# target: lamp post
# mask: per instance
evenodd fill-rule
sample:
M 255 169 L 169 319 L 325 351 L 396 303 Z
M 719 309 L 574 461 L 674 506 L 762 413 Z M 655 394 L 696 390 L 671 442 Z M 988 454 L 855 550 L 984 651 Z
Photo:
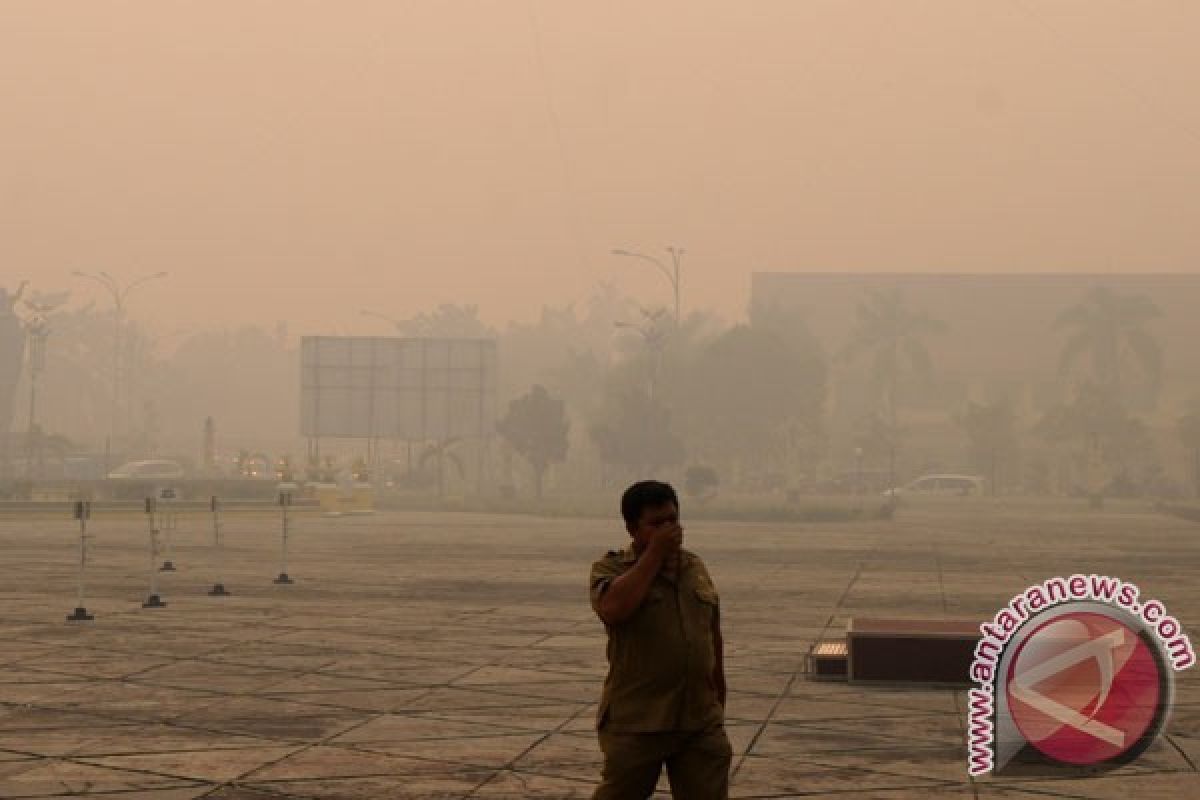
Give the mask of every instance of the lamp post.
M 611 251 L 613 255 L 641 259 L 651 263 L 665 276 L 672 286 L 674 301 L 674 324 L 678 328 L 681 318 L 680 293 L 680 270 L 682 258 L 685 252 L 683 248 L 668 246 L 666 249 L 671 258 L 672 266 L 668 267 L 662 260 L 646 254 L 620 249 L 615 249 Z
M 858 496 L 858 507 L 861 510 L 865 488 L 863 481 L 862 462 L 864 451 L 860 445 L 855 448 L 856 468 L 856 493 Z
M 32 481 L 40 472 L 40 468 L 35 473 L 35 463 L 40 461 L 41 455 L 36 413 L 38 380 L 45 367 L 45 348 L 50 329 L 44 317 L 36 316 L 28 324 L 30 376 L 30 397 L 27 450 L 27 478 Z
M 663 344 L 666 338 L 666 332 L 662 330 L 658 324 L 659 316 L 664 313 L 664 309 L 659 309 L 655 312 L 642 311 L 647 320 L 641 324 L 636 324 L 620 321 L 614 322 L 614 327 L 620 329 L 629 329 L 639 333 L 646 347 L 650 351 L 652 358 L 648 389 L 648 394 L 651 400 L 655 398 Z
M 126 300 L 131 292 L 151 281 L 166 277 L 167 273 L 162 271 L 135 279 L 122 287 L 118 281 L 107 272 L 87 273 L 78 270 L 71 272 L 74 276 L 90 280 L 99 284 L 109 292 L 114 304 L 114 337 L 109 442 L 110 447 L 118 432 L 121 396 L 121 361 L 123 326 Z M 106 463 L 106 470 L 111 466 Z

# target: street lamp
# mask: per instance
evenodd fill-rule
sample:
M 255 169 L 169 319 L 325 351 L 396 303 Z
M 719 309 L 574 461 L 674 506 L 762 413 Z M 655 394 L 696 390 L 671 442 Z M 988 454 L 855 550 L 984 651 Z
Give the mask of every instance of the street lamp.
M 864 453 L 863 447 L 857 446 L 854 451 L 856 462 L 856 493 L 859 499 L 859 506 L 861 509 L 862 498 L 865 493 L 865 487 L 863 479 L 862 461 Z
M 652 358 L 648 391 L 650 398 L 654 399 L 660 364 L 663 344 L 666 338 L 666 333 L 658 324 L 659 317 L 665 310 L 659 309 L 655 312 L 642 311 L 647 320 L 643 324 L 637 324 L 620 321 L 613 322 L 616 329 L 628 329 L 637 332 L 641 337 L 646 347 L 650 351 Z
M 27 450 L 27 478 L 32 481 L 36 476 L 34 463 L 40 462 L 41 454 L 36 413 L 38 380 L 45 367 L 45 355 L 46 341 L 51 330 L 45 318 L 39 315 L 32 318 L 27 325 L 29 342 L 30 386 L 30 397 Z
M 612 255 L 626 257 L 642 259 L 651 263 L 664 275 L 671 284 L 674 296 L 674 319 L 677 329 L 680 323 L 680 269 L 682 257 L 685 253 L 684 249 L 668 245 L 665 250 L 671 255 L 672 267 L 668 267 L 664 262 L 657 258 L 642 253 L 619 249 L 612 250 Z
M 106 272 L 88 273 L 76 270 L 72 272 L 73 276 L 83 278 L 98 283 L 109 292 L 113 300 L 115 312 L 114 344 L 113 353 L 111 411 L 109 441 L 110 448 L 117 432 L 120 409 L 121 379 L 121 361 L 123 326 L 126 300 L 131 292 L 151 281 L 166 277 L 168 272 L 162 271 L 135 279 L 123 287 L 113 276 Z M 110 465 L 106 464 L 106 471 Z

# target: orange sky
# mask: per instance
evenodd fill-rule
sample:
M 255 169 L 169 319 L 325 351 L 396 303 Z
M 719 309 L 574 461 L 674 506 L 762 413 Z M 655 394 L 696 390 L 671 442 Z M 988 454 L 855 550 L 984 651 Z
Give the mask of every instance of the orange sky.
M 669 286 L 645 265 L 607 255 L 612 248 L 686 247 L 684 302 L 742 316 L 753 270 L 992 271 L 1190 271 L 1200 266 L 1200 101 L 1193 85 L 1200 70 L 1200 5 L 1193 0 L 983 0 L 664 2 L 208 0 L 6 1 L 0 11 L 0 285 L 30 277 L 40 287 L 96 292 L 69 277 L 73 269 L 103 269 L 128 278 L 165 268 L 171 277 L 137 295 L 132 312 L 163 332 L 247 321 L 288 320 L 293 332 L 383 332 L 361 308 L 404 316 L 445 301 L 477 303 L 489 321 L 532 317 L 543 303 L 571 301 L 605 279 L 652 302 L 668 302 Z

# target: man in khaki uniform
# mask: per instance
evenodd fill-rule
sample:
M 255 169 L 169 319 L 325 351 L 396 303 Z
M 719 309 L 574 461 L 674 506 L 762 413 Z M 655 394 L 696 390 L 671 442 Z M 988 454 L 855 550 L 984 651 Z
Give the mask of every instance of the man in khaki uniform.
M 701 558 L 683 548 L 678 499 L 672 486 L 654 481 L 642 481 L 628 488 L 622 498 L 622 514 L 632 540 L 626 549 L 611 552 L 593 564 L 590 579 L 591 603 L 607 630 L 609 668 L 597 714 L 598 737 L 605 759 L 601 784 L 593 800 L 643 800 L 653 793 L 664 762 L 674 797 L 683 800 L 726 800 L 732 751 L 724 727 L 725 684 L 718 595 Z

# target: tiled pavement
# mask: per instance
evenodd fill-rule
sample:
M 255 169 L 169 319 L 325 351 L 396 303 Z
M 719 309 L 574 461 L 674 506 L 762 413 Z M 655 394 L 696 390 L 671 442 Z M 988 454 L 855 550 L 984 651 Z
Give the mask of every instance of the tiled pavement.
M 398 514 L 332 519 L 300 514 L 295 526 L 289 570 L 297 584 L 273 586 L 278 539 L 275 517 L 246 513 L 227 517 L 229 598 L 205 595 L 217 577 L 204 516 L 181 519 L 174 558 L 180 571 L 161 576 L 166 609 L 142 610 L 149 575 L 142 520 L 131 516 L 95 520 L 87 605 L 95 622 L 67 624 L 62 617 L 74 607 L 75 530 L 68 519 L 0 517 L 0 798 L 87 796 L 154 800 L 304 798 L 589 798 L 598 772 L 598 753 L 591 724 L 603 666 L 603 632 L 586 605 L 585 580 L 590 561 L 625 537 L 613 522 L 466 515 Z M 1099 778 L 1033 777 L 971 782 L 965 775 L 961 692 L 863 688 L 809 681 L 800 671 L 804 652 L 822 635 L 839 632 L 852 614 L 984 617 L 1033 580 L 1081 570 L 1120 575 L 1160 598 L 1200 639 L 1200 527 L 1129 507 L 1093 516 L 1072 507 L 980 504 L 911 509 L 894 522 L 841 525 L 689 524 L 686 544 L 705 557 L 723 598 L 730 694 L 727 726 L 735 748 L 734 798 L 1200 798 L 1200 684 L 1195 670 L 1182 674 L 1169 737 L 1134 764 Z

